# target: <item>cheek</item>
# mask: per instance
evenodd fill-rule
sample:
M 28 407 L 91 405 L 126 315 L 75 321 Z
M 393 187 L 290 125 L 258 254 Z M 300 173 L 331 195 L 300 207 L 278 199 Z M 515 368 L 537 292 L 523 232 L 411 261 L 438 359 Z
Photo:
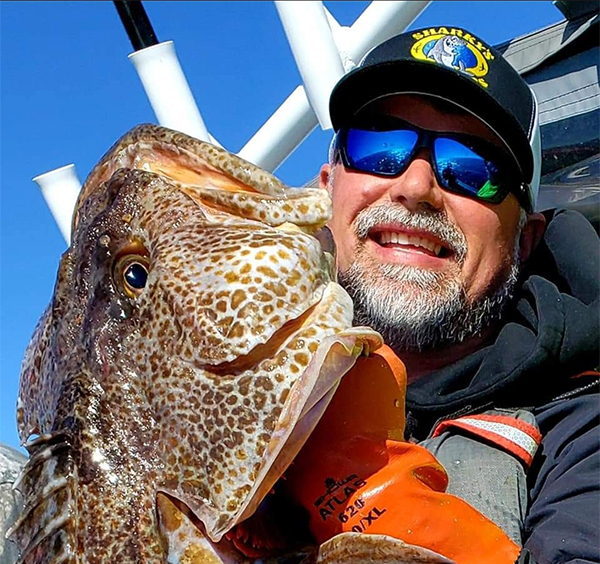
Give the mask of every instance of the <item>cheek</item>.
M 373 178 L 362 174 L 349 172 L 340 167 L 335 171 L 333 185 L 330 189 L 333 204 L 332 215 L 329 225 L 336 243 L 338 268 L 344 271 L 353 263 L 356 246 L 358 242 L 353 227 L 353 222 L 361 211 L 381 199 L 385 191 Z
M 332 206 L 332 217 L 328 224 L 330 228 L 335 242 L 336 250 L 337 269 L 345 270 L 350 266 L 354 252 L 356 241 L 352 227 L 352 221 L 356 212 L 350 200 L 343 198 L 339 190 L 332 193 L 333 208 Z
M 518 208 L 515 214 L 508 215 L 499 207 L 484 206 L 475 202 L 474 205 L 465 205 L 456 219 L 456 223 L 466 236 L 468 249 L 465 263 L 462 270 L 463 281 L 468 295 L 473 298 L 480 296 L 490 288 L 495 287 L 505 280 L 513 262 L 517 232 Z M 512 219 L 516 214 L 517 222 Z
M 333 185 L 330 189 L 333 205 L 332 223 L 349 225 L 363 209 L 380 201 L 385 200 L 389 190 L 388 186 L 379 178 L 360 173 L 347 171 L 339 165 L 333 176 Z

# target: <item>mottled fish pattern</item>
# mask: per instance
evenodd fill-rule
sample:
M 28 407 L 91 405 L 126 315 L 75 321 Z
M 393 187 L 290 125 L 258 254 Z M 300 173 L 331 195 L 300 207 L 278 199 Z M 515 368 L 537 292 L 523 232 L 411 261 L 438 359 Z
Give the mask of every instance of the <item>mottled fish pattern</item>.
M 54 295 L 35 332 L 24 358 L 17 411 L 19 432 L 31 456 L 16 485 L 25 497 L 25 509 L 9 534 L 21 550 L 20 564 L 47 564 L 245 562 L 223 536 L 237 524 L 252 515 L 295 456 L 320 417 L 341 378 L 361 352 L 381 346 L 380 337 L 368 328 L 352 328 L 352 301 L 332 277 L 332 261 L 314 235 L 328 220 L 331 204 L 325 190 L 287 188 L 272 175 L 219 148 L 157 126 L 145 125 L 133 129 L 113 146 L 88 177 L 77 204 L 71 246 L 61 258 Z

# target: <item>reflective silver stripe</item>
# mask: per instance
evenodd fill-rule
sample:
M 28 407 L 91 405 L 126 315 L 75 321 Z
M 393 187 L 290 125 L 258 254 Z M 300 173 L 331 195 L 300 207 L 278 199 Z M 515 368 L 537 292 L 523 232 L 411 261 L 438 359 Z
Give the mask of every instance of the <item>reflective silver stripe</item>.
M 498 435 L 511 442 L 523 449 L 533 457 L 538 447 L 538 442 L 526 432 L 510 424 L 503 423 L 476 418 L 462 417 L 458 421 L 488 432 Z

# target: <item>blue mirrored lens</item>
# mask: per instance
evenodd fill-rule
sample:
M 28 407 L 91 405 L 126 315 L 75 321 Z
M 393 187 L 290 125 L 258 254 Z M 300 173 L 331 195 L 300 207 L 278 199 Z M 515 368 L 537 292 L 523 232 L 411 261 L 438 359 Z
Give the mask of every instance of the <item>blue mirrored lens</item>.
M 479 155 L 463 144 L 455 140 L 446 138 L 436 138 L 434 144 L 435 160 L 438 174 L 442 183 L 446 188 L 456 192 L 462 193 L 466 192 L 471 195 L 488 202 L 497 202 L 503 199 L 504 193 L 498 169 L 495 164 Z
M 410 130 L 374 131 L 355 129 L 348 129 L 346 137 L 346 155 L 351 167 L 361 171 L 387 175 L 396 175 L 403 171 L 410 159 L 418 139 L 418 133 Z

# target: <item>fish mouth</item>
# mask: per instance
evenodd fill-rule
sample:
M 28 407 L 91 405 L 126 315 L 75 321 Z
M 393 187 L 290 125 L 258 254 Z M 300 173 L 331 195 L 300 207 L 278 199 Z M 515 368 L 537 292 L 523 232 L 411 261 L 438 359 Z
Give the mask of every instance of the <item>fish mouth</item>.
M 254 558 L 269 558 L 301 553 L 318 545 L 310 531 L 309 524 L 310 514 L 288 496 L 282 488 L 285 476 L 278 480 L 271 491 L 263 500 L 254 514 L 247 519 L 234 526 L 224 537 L 236 547 L 244 556 Z
M 298 230 L 311 235 L 324 226 L 331 214 L 331 203 L 323 189 L 307 188 L 291 189 L 270 173 L 226 150 L 168 129 L 146 124 L 137 127 L 115 144 L 90 174 L 82 189 L 75 209 L 73 229 L 77 227 L 79 210 L 83 202 L 98 188 L 108 181 L 118 169 L 133 169 L 151 173 L 168 181 L 209 212 L 231 214 L 265 223 L 274 227 L 293 223 Z
M 124 168 L 136 169 L 154 173 L 165 177 L 172 181 L 188 184 L 201 184 L 232 192 L 242 192 L 254 194 L 261 194 L 258 190 L 233 178 L 225 176 L 223 172 L 212 166 L 190 151 L 166 142 L 149 139 L 150 140 L 139 140 L 128 145 L 119 151 L 111 158 L 107 159 L 103 167 L 85 183 L 92 189 L 108 180 L 117 169 Z
M 286 190 L 285 186 L 275 177 L 252 164 L 216 146 L 204 142 L 179 132 L 150 124 L 143 124 L 135 128 L 115 143 L 89 175 L 79 195 L 74 214 L 73 228 L 77 226 L 78 219 L 77 212 L 85 200 L 98 188 L 108 181 L 116 171 L 122 168 L 146 171 L 165 177 L 174 182 L 185 184 L 198 184 L 225 191 L 252 194 L 282 196 Z M 226 173 L 225 168 L 241 170 L 243 176 L 248 177 L 248 182 L 243 182 Z M 255 188 L 251 184 L 264 186 L 264 192 Z
M 317 544 L 309 531 L 309 514 L 282 492 L 278 482 L 266 497 L 253 516 L 234 527 L 217 544 L 211 541 L 203 524 L 185 502 L 174 496 L 159 490 L 156 495 L 156 508 L 161 532 L 168 545 L 173 532 L 189 523 L 188 535 L 200 537 L 194 540 L 203 548 L 202 552 L 208 557 L 201 562 L 247 562 L 247 558 L 256 559 L 275 558 L 287 555 L 298 557 L 316 548 Z
M 94 168 L 86 181 L 84 198 L 96 187 L 109 179 L 115 171 L 121 168 L 131 168 L 154 172 L 182 182 L 193 182 L 202 178 L 205 185 L 207 177 L 212 179 L 214 174 L 227 175 L 230 181 L 225 185 L 228 190 L 283 196 L 288 188 L 277 178 L 270 173 L 224 149 L 177 131 L 151 124 L 143 124 L 134 128 L 115 143 L 102 158 L 98 166 Z M 219 178 L 215 183 L 220 184 Z
M 159 143 L 140 143 L 136 146 L 132 146 L 127 150 L 134 153 L 135 157 L 132 162 L 132 168 L 148 171 L 166 177 L 173 181 L 191 185 L 198 184 L 225 191 L 242 193 L 261 194 L 258 190 L 233 178 L 225 176 L 222 172 L 208 164 L 192 153 L 172 146 Z

